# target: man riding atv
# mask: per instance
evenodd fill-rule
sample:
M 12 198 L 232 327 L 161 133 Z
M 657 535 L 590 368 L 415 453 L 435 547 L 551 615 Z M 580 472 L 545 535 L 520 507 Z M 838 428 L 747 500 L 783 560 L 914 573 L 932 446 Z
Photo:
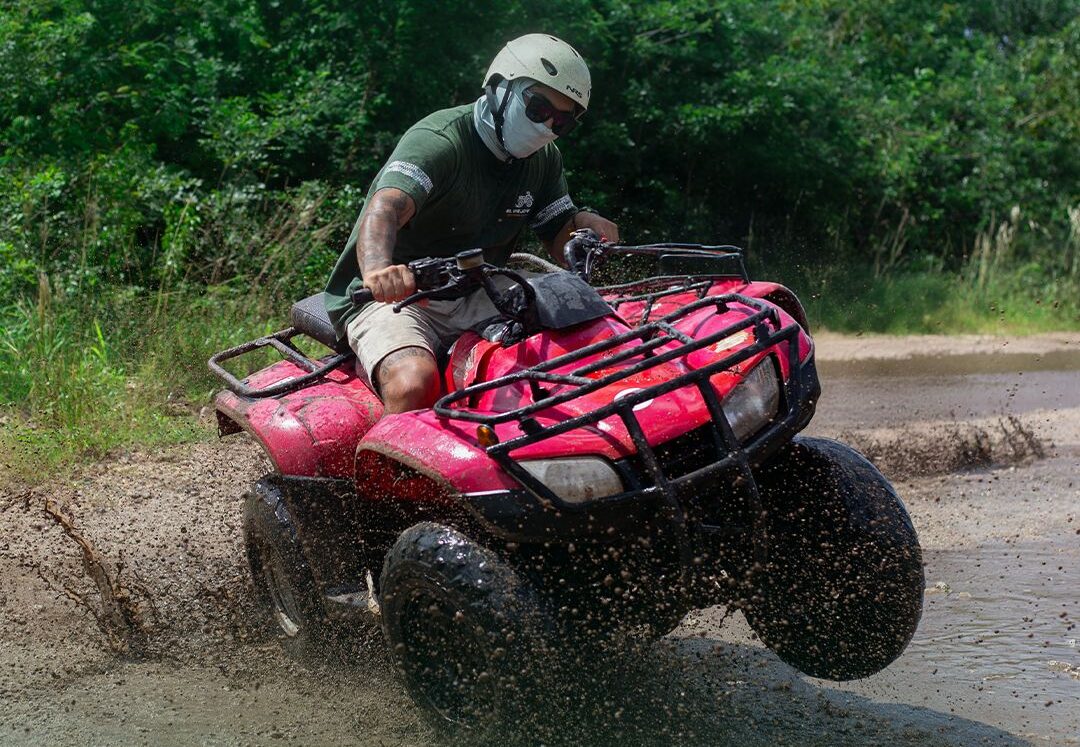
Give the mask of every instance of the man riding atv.
M 567 43 L 547 34 L 529 34 L 509 42 L 494 59 L 484 79 L 484 94 L 473 103 L 435 112 L 408 129 L 369 188 L 367 201 L 325 288 L 326 307 L 339 339 L 346 339 L 383 400 L 386 414 L 431 407 L 440 394 L 437 352 L 454 341 L 462 332 L 498 314 L 485 293 L 474 293 L 465 299 L 432 301 L 393 312 L 393 304 L 415 292 L 416 284 L 407 262 L 424 257 L 447 257 L 474 247 L 483 248 L 487 262 L 504 265 L 528 224 L 551 256 L 561 260 L 559 251 L 574 230 L 588 228 L 613 241 L 620 240 L 617 225 L 594 213 L 578 209 L 569 196 L 560 153 L 553 141 L 572 132 L 587 109 L 591 92 L 591 76 L 581 55 Z M 374 302 L 355 304 L 351 295 L 363 286 L 369 289 Z
M 919 624 L 925 580 L 917 534 L 898 494 L 870 462 L 843 443 L 798 435 L 812 420 L 821 391 L 806 313 L 794 292 L 777 283 L 751 280 L 737 247 L 666 242 L 637 246 L 619 244 L 616 225 L 573 207 L 553 139 L 570 131 L 589 101 L 589 72 L 575 51 L 554 37 L 533 35 L 509 43 L 493 63 L 476 104 L 435 113 L 409 130 L 371 187 L 367 204 L 324 293 L 295 303 L 290 327 L 216 354 L 208 363 L 226 387 L 214 400 L 221 435 L 249 432 L 266 451 L 273 468 L 244 494 L 244 541 L 258 600 L 286 647 L 300 654 L 324 649 L 336 630 L 375 616 L 406 686 L 433 721 L 452 730 L 489 732 L 531 706 L 537 672 L 583 641 L 631 630 L 655 638 L 673 629 L 688 611 L 720 604 L 739 608 L 763 643 L 804 674 L 841 680 L 870 676 L 901 655 Z M 505 265 L 527 222 L 571 271 L 563 272 L 538 257 L 513 258 L 549 270 L 532 278 Z M 283 359 L 239 379 L 222 364 L 259 350 L 275 350 Z M 331 353 L 309 357 L 293 338 L 319 343 Z M 440 383 L 435 355 L 454 342 Z M 621 284 L 601 285 L 601 266 L 608 266 Z

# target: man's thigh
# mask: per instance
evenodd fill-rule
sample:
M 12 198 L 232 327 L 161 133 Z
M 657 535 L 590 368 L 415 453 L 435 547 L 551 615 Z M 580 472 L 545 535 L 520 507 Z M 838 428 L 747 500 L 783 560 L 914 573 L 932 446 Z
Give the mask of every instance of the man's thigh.
M 434 358 L 439 347 L 440 335 L 422 310 L 415 306 L 409 306 L 395 314 L 392 304 L 371 302 L 349 324 L 347 328 L 348 343 L 373 382 L 377 365 L 388 355 L 402 349 L 412 347 L 424 349 Z

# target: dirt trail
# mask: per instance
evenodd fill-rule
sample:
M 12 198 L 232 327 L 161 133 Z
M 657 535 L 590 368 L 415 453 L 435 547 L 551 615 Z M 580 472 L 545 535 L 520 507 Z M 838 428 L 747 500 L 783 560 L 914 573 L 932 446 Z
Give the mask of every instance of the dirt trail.
M 1079 694 L 1075 595 L 1060 594 L 1080 571 L 1073 555 L 1080 526 L 1080 365 L 1070 361 L 1080 346 L 1078 335 L 1053 335 L 1019 341 L 891 338 L 841 338 L 823 334 L 817 345 L 826 388 L 811 432 L 851 440 L 880 461 L 903 493 L 928 553 L 929 596 L 922 629 L 911 649 L 890 670 L 860 683 L 841 686 L 801 677 L 754 641 L 737 614 L 724 620 L 722 609 L 695 613 L 663 643 L 643 651 L 618 652 L 582 684 L 581 698 L 557 704 L 511 737 L 518 742 L 625 744 L 960 744 L 1080 743 L 1080 717 L 1062 701 L 1061 693 Z M 253 627 L 253 602 L 239 543 L 239 494 L 265 467 L 260 450 L 240 436 L 228 440 L 123 456 L 78 469 L 70 478 L 33 489 L 0 489 L 0 744 L 420 744 L 434 741 L 391 671 L 377 635 L 354 648 L 348 661 L 301 664 L 284 658 L 273 639 Z M 46 498 L 75 523 L 141 608 L 148 639 L 141 658 L 114 654 L 89 609 L 101 602 L 79 546 L 44 511 Z M 986 640 L 1014 641 L 988 629 L 982 641 L 966 625 L 997 607 L 1022 641 L 1030 629 L 1057 659 L 1017 653 L 1019 664 L 974 676 Z M 930 363 L 927 350 L 980 353 L 964 375 Z M 1027 560 L 1038 570 L 1048 563 L 1050 582 L 1015 568 Z M 979 563 L 1003 578 L 987 578 Z

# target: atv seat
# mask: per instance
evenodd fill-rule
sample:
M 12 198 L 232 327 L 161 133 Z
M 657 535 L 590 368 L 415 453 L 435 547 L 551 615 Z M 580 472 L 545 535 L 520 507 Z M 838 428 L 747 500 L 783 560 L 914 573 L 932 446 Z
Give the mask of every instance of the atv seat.
M 290 320 L 293 327 L 298 331 L 325 345 L 336 353 L 353 355 L 347 339 L 337 339 L 336 333 L 326 311 L 323 292 L 320 292 L 294 303 L 290 312 Z M 359 359 L 353 356 L 353 366 L 356 376 L 370 388 L 377 392 Z
M 335 331 L 326 311 L 323 292 L 319 292 L 295 303 L 291 308 L 290 319 L 292 326 L 297 330 L 323 344 L 337 353 L 347 353 L 351 351 L 346 339 L 338 339 Z

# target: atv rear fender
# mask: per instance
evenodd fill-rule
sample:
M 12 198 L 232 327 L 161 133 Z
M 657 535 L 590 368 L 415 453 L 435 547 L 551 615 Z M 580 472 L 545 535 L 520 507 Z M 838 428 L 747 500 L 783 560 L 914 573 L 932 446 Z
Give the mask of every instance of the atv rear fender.
M 244 397 L 227 390 L 219 392 L 214 401 L 221 436 L 246 430 L 263 448 L 280 474 L 298 477 L 321 477 L 351 479 L 354 474 L 354 455 L 358 441 L 382 415 L 382 403 L 350 368 L 344 366 L 329 373 L 321 382 L 278 397 L 256 399 Z M 252 385 L 263 386 L 305 372 L 290 361 L 282 361 L 251 376 Z

